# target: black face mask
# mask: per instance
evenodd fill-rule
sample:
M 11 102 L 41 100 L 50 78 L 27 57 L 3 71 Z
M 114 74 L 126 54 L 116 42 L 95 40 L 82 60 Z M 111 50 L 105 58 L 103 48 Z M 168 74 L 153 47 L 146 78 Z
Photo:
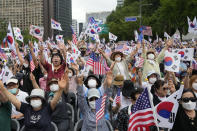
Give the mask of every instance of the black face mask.
M 85 55 L 86 51 L 81 51 L 81 56 L 83 57 Z

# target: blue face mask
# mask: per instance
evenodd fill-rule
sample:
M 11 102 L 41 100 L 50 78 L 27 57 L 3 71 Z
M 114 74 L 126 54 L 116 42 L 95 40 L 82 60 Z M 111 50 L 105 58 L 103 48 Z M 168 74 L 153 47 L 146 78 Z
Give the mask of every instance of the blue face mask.
M 14 89 L 9 89 L 8 91 L 13 94 L 16 94 L 17 92 L 17 88 L 12 88 Z

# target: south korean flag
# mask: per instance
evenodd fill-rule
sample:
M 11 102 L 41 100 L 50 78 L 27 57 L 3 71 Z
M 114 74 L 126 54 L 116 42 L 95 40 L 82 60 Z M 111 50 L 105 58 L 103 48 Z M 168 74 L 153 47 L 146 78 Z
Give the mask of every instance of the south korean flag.
M 171 53 L 167 51 L 165 53 L 164 63 L 166 72 L 167 71 L 174 72 L 179 72 L 179 68 L 181 57 L 181 55 L 176 53 Z
M 176 53 L 181 55 L 181 60 L 186 61 L 191 61 L 193 59 L 194 53 L 194 48 L 187 48 L 183 49 L 177 49 L 173 50 L 173 53 Z

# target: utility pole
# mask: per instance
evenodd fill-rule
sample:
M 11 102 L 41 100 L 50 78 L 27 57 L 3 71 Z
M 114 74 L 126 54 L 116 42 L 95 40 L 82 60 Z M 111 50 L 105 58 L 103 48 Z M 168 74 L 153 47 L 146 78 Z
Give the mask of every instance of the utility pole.
M 151 6 L 153 4 L 149 3 L 151 4 L 142 4 L 142 0 L 140 0 L 140 9 L 139 7 L 140 16 L 139 14 L 140 20 L 140 28 L 142 25 L 142 7 L 145 6 Z

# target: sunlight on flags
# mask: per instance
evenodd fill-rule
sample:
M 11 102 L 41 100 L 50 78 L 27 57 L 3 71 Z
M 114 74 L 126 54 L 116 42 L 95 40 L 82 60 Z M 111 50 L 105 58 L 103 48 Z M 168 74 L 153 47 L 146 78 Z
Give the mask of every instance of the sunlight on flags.
M 51 19 L 51 28 L 54 29 L 62 31 L 61 24 L 53 19 Z
M 96 100 L 96 122 L 97 124 L 99 120 L 102 119 L 103 115 L 104 117 L 105 109 L 105 103 L 107 96 L 105 93 L 102 97 Z
M 146 88 L 136 101 L 136 103 L 134 104 L 129 112 L 131 111 L 129 121 L 128 131 L 140 131 L 149 130 L 149 129 L 150 126 L 154 126 L 155 124 L 154 119 L 153 112 L 151 104 L 149 97 L 148 89 Z

